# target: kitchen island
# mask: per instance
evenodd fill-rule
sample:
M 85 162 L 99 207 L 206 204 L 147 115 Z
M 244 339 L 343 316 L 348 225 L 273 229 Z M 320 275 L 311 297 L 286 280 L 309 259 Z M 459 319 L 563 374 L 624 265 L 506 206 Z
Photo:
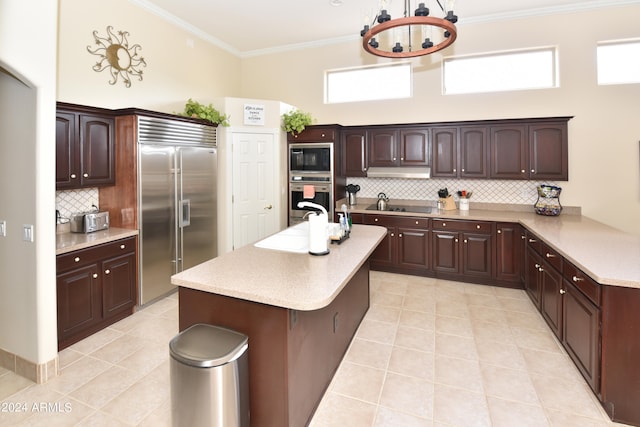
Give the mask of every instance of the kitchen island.
M 245 334 L 249 337 L 249 388 L 252 426 L 303 426 L 309 422 L 369 306 L 369 256 L 386 235 L 386 229 L 378 226 L 354 225 L 350 238 L 339 245 L 329 245 L 330 253 L 324 257 L 266 249 L 248 245 L 182 272 L 172 277 L 172 284 L 179 286 L 179 327 L 181 331 L 196 323 L 204 323 L 226 327 Z

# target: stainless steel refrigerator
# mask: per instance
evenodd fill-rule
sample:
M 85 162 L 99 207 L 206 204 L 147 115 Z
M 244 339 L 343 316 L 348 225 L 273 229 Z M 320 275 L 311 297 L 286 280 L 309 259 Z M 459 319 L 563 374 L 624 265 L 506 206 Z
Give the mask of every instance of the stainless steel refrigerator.
M 216 188 L 217 158 L 215 127 L 186 122 L 138 116 L 138 194 L 140 273 L 140 304 L 146 304 L 166 295 L 175 288 L 170 282 L 170 276 L 217 256 L 217 192 Z

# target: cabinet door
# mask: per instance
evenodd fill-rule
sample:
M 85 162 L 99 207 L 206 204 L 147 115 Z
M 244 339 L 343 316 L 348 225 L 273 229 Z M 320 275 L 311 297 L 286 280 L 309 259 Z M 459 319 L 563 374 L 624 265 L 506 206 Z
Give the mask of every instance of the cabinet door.
M 458 156 L 457 152 L 458 148 L 458 128 L 432 128 L 432 147 L 433 147 L 431 176 L 436 177 L 458 177 Z
M 101 263 L 101 267 L 103 276 L 102 289 L 102 300 L 104 317 L 107 318 L 124 310 L 128 310 L 135 305 L 136 297 L 136 264 L 135 253 L 130 253 L 105 260 Z
M 542 260 L 539 254 L 530 247 L 527 247 L 526 251 L 525 282 L 525 290 L 536 307 L 540 309 L 541 296 L 540 277 L 540 268 L 542 268 Z
M 397 147 L 398 146 L 397 135 L 398 134 L 396 130 L 381 129 L 369 130 L 368 151 L 369 156 L 368 161 L 368 165 L 371 167 L 383 167 L 396 166 L 399 164 Z
M 56 117 L 56 189 L 66 189 L 79 187 L 80 183 L 80 165 L 79 150 L 77 134 L 77 117 L 74 113 L 57 112 Z
M 432 258 L 433 270 L 437 272 L 459 273 L 459 249 L 458 245 L 459 237 L 457 232 L 438 231 L 434 230 L 432 233 Z
M 526 126 L 496 126 L 490 128 L 490 178 L 497 179 L 527 179 L 529 175 L 526 170 L 527 164 L 527 141 Z
M 532 179 L 542 180 L 544 179 L 562 181 L 568 180 L 568 151 L 567 128 L 566 123 L 552 123 L 554 124 L 529 125 L 529 177 Z
M 492 277 L 492 236 L 488 235 L 468 233 L 462 233 L 462 264 L 462 274 L 477 277 L 483 277 L 489 279 Z
M 594 392 L 599 393 L 600 375 L 600 322 L 601 314 L 599 308 L 590 301 L 572 284 L 568 281 L 564 280 L 563 323 L 563 342 L 565 349 L 587 381 Z
M 429 132 L 425 129 L 417 129 L 413 130 L 405 130 L 400 132 L 400 165 L 409 166 L 429 166 L 431 153 L 429 141 Z
M 489 149 L 488 144 L 488 132 L 486 127 L 460 127 L 460 177 L 467 178 L 485 178 L 489 177 L 488 158 Z
M 562 313 L 563 315 L 562 304 L 563 282 L 561 274 L 548 263 L 544 261 L 542 264 L 540 288 L 541 286 L 541 301 L 540 310 L 543 317 L 546 321 L 550 328 L 559 339 L 562 340 Z
M 114 120 L 111 118 L 82 114 L 80 118 L 81 164 L 82 174 L 81 180 L 83 186 L 94 186 L 115 185 L 115 171 Z
M 405 228 L 397 227 L 398 239 L 398 266 L 412 269 L 425 270 L 429 270 L 429 245 L 428 230 Z
M 100 278 L 97 264 L 91 264 L 61 274 L 57 276 L 57 307 L 58 329 L 58 342 L 67 339 L 99 322 L 102 318 L 100 287 Z
M 519 224 L 511 223 L 498 223 L 496 231 L 496 279 L 500 281 L 512 283 L 521 283 L 522 259 L 521 245 L 523 241 L 522 237 L 523 235 L 522 228 Z
M 366 177 L 366 173 L 367 165 L 366 161 L 367 157 L 366 144 L 366 129 L 354 129 L 343 132 L 343 151 L 344 149 L 343 162 L 343 174 L 347 177 Z

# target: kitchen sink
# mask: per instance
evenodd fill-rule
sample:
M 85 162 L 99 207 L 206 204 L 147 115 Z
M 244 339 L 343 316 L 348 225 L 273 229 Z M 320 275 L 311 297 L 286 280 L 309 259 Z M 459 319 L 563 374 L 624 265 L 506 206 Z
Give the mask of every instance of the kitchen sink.
M 384 210 L 378 210 L 377 205 L 378 204 L 374 204 L 367 207 L 366 210 L 372 210 L 382 212 L 397 212 L 420 213 L 427 213 L 427 214 L 432 212 L 432 207 L 424 206 L 412 205 L 400 206 L 390 205 Z
M 297 253 L 308 253 L 309 249 L 309 224 L 307 220 L 294 226 L 285 229 L 262 240 L 253 245 L 257 247 L 274 250 Z

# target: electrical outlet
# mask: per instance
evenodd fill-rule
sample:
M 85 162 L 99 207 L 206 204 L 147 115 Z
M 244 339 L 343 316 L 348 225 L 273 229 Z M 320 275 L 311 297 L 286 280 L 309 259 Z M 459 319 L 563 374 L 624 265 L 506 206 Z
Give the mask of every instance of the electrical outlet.
M 29 242 L 33 242 L 34 240 L 34 226 L 30 224 L 23 224 L 22 240 L 25 241 Z
M 6 221 L 2 220 L 4 221 L 0 221 L 0 237 L 5 237 L 6 235 Z

